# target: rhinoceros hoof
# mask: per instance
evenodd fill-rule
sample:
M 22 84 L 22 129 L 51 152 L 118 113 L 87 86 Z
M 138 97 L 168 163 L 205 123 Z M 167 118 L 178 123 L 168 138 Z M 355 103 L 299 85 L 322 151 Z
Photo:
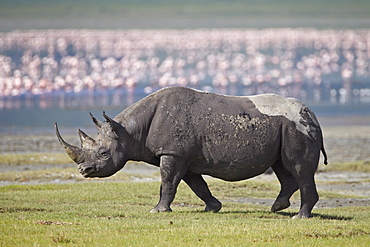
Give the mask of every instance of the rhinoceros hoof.
M 290 202 L 288 201 L 275 201 L 275 202 L 272 207 L 271 210 L 272 212 L 276 212 L 287 208 L 290 206 Z
M 168 212 L 172 212 L 172 210 L 170 209 L 160 209 L 154 208 L 149 212 L 151 213 L 155 213 Z
M 217 213 L 220 209 L 211 209 L 207 207 L 206 207 L 204 211 L 207 212 Z
M 207 204 L 207 205 L 205 209 L 206 212 L 210 212 L 217 213 L 222 207 L 221 201 L 220 203 L 216 198 L 215 201 L 212 203 L 211 204 Z
M 302 215 L 296 214 L 298 215 L 295 215 L 291 218 L 294 219 L 309 219 L 310 217 L 306 215 Z

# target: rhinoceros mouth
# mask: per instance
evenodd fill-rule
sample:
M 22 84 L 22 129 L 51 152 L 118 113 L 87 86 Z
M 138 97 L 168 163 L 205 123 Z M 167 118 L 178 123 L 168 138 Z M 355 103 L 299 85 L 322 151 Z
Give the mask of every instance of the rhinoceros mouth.
M 83 177 L 92 177 L 94 173 L 98 172 L 99 170 L 95 167 L 97 166 L 89 165 L 80 164 L 78 167 L 78 169 L 80 173 Z

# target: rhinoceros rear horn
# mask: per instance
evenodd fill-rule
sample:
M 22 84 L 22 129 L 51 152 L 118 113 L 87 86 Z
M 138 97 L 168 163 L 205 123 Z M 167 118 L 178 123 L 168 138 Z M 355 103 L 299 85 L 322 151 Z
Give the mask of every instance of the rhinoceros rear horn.
M 86 133 L 79 129 L 78 131 L 81 142 L 81 144 L 82 148 L 91 149 L 95 146 L 96 141 L 92 138 L 87 135 Z
M 58 127 L 56 122 L 55 124 L 56 134 L 59 141 L 61 145 L 69 156 L 75 163 L 79 164 L 84 162 L 84 158 L 83 154 L 82 149 L 74 146 L 64 141 L 59 132 Z

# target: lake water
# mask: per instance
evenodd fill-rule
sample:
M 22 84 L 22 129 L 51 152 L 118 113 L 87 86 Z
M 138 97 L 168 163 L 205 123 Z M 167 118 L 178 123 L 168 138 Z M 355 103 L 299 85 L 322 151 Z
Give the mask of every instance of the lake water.
M 0 111 L 0 133 L 10 133 L 15 134 L 19 133 L 48 134 L 53 133 L 54 129 L 54 122 L 58 123 L 61 129 L 66 129 L 63 131 L 75 132 L 77 128 L 88 129 L 95 128 L 89 116 L 89 112 L 93 113 L 96 118 L 103 120 L 102 111 L 106 111 L 107 115 L 113 117 L 129 105 L 139 100 L 147 95 L 143 89 L 137 89 L 129 92 L 127 90 L 113 91 L 108 91 L 91 94 L 54 94 L 50 95 L 9 98 L 3 98 L 0 100 L 2 108 Z M 300 99 L 315 112 L 319 119 L 323 119 L 324 124 L 331 125 L 370 124 L 370 102 L 367 98 L 353 97 L 346 102 L 341 102 L 340 96 L 333 99 L 327 98 L 320 101 L 315 101 L 311 99 Z M 223 90 L 212 90 L 219 93 Z M 361 121 L 357 122 L 360 117 Z

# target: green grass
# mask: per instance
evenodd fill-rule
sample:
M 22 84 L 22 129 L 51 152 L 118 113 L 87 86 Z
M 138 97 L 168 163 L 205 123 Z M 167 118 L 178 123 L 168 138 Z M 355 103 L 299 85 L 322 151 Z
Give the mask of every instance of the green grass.
M 158 199 L 159 183 L 110 183 L 93 183 L 58 185 L 7 186 L 0 188 L 0 246 L 267 246 L 367 246 L 370 234 L 370 218 L 369 207 L 352 207 L 314 210 L 314 217 L 308 220 L 292 220 L 291 216 L 295 214 L 297 210 L 286 210 L 278 214 L 269 212 L 269 207 L 240 203 L 224 203 L 223 209 L 218 214 L 202 212 L 204 205 L 182 182 L 172 208 L 174 213 L 148 214 L 149 210 L 156 204 Z M 241 195 L 244 190 L 248 193 L 253 190 L 256 197 L 276 196 L 276 187 L 267 183 L 249 181 L 236 183 L 210 181 L 210 188 L 219 199 Z
M 279 182 L 246 181 L 231 183 L 212 179 L 208 181 L 211 190 L 215 196 L 223 202 L 223 209 L 217 214 L 203 212 L 204 204 L 190 190 L 185 184 L 181 183 L 175 200 L 172 205 L 173 213 L 149 214 L 149 210 L 154 207 L 159 198 L 159 182 L 119 182 L 132 180 L 132 176 L 139 178 L 144 176 L 126 174 L 124 170 L 110 178 L 102 180 L 82 179 L 75 167 L 68 166 L 64 168 L 59 166 L 71 162 L 65 153 L 50 154 L 44 153 L 0 153 L 0 167 L 6 167 L 10 164 L 17 167 L 29 166 L 33 169 L 22 171 L 10 171 L 0 173 L 0 181 L 21 182 L 39 181 L 46 184 L 37 185 L 13 185 L 0 187 L 0 246 L 268 246 L 368 246 L 370 234 L 370 207 L 348 207 L 312 210 L 314 217 L 308 220 L 292 220 L 291 217 L 297 213 L 299 209 L 288 209 L 278 213 L 270 213 L 270 205 L 263 206 L 245 203 L 234 203 L 229 199 L 243 197 L 275 199 L 279 191 Z M 319 167 L 324 170 L 358 171 L 369 172 L 367 162 L 353 162 L 344 164 L 333 164 Z M 320 199 L 348 198 L 348 195 L 327 191 L 319 191 Z M 58 180 L 73 182 L 69 184 L 47 184 L 47 182 Z M 300 200 L 298 191 L 291 199 Z M 86 181 L 86 183 L 73 183 L 74 181 Z
M 341 171 L 360 172 L 365 172 L 370 173 L 370 162 L 368 161 L 353 161 L 355 162 L 350 162 L 336 163 L 330 164 L 326 166 L 320 166 L 319 170 L 322 171 Z
M 71 163 L 71 159 L 64 153 L 45 153 L 41 152 L 43 153 L 7 153 L 1 154 L 0 152 L 0 165 L 12 164 L 13 165 L 28 165 L 35 164 L 42 165 L 46 164 L 47 165 L 51 165 L 66 164 Z
M 153 175 L 128 174 L 124 172 L 120 172 L 111 177 L 102 179 L 96 178 L 91 179 L 87 180 L 83 178 L 76 168 L 63 168 L 53 167 L 55 168 L 50 168 L 38 170 L 31 170 L 15 172 L 4 172 L 0 173 L 0 181 L 4 182 L 19 183 L 35 183 L 65 182 L 69 182 L 104 181 L 127 181 L 147 179 L 153 179 Z

